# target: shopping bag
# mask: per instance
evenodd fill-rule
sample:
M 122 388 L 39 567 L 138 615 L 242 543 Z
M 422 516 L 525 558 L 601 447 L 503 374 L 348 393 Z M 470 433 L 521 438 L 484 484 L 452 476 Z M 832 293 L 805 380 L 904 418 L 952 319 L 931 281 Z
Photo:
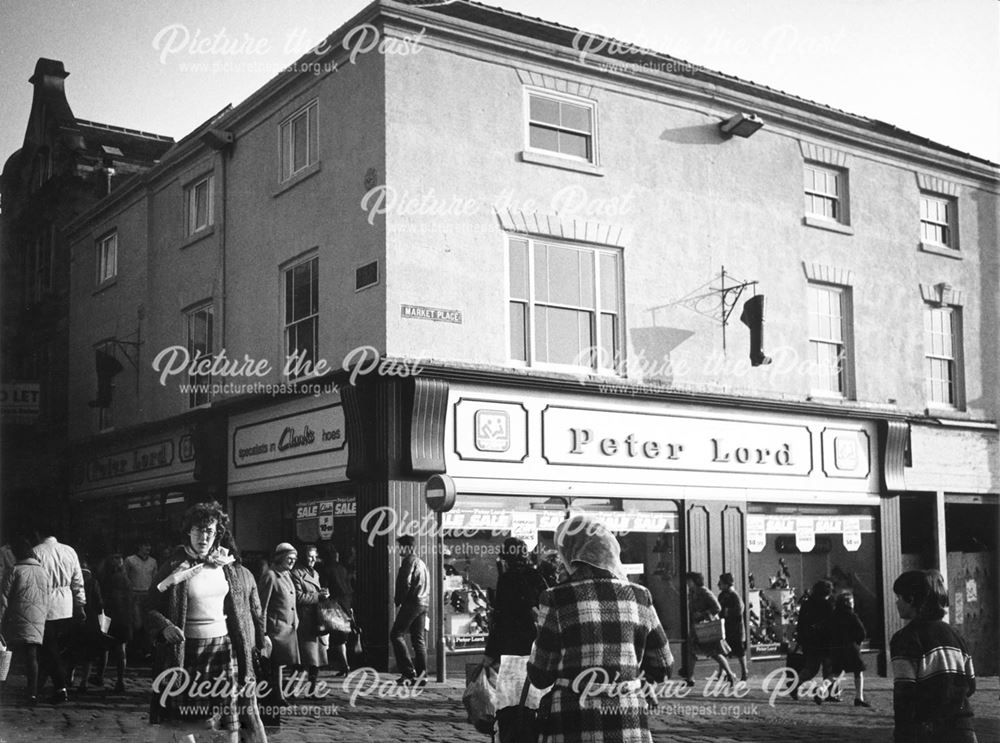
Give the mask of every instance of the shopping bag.
M 466 709 L 469 721 L 477 731 L 487 735 L 493 735 L 496 711 L 496 672 L 490 667 L 481 666 L 479 672 L 474 675 L 463 694 L 463 704 Z
M 696 642 L 700 645 L 708 645 L 713 644 L 725 639 L 724 624 L 722 618 L 716 618 L 694 623 L 694 631 Z
M 318 634 L 331 634 L 330 644 L 339 644 L 345 642 L 351 632 L 351 617 L 338 601 L 329 598 L 319 599 L 316 606 L 317 618 L 317 628 Z
M 108 633 L 111 625 L 111 618 L 106 615 L 107 614 L 102 613 L 97 616 L 100 631 L 103 633 Z
M 6 681 L 9 673 L 12 660 L 12 652 L 7 647 L 4 638 L 0 635 L 0 681 Z

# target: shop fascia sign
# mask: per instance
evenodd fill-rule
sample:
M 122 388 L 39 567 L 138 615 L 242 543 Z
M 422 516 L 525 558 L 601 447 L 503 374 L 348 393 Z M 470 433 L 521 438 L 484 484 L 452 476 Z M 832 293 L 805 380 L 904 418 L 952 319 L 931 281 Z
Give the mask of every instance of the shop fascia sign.
M 751 473 L 808 476 L 812 470 L 811 433 L 805 425 L 739 421 L 626 412 L 598 411 L 560 407 L 547 407 L 543 412 L 543 457 L 550 464 L 588 466 Z
M 190 434 L 183 434 L 177 440 L 175 449 L 175 440 L 170 438 L 105 455 L 97 456 L 86 460 L 76 480 L 93 483 L 132 479 L 152 471 L 169 470 L 173 471 L 193 467 L 194 455 L 193 443 Z
M 286 415 L 234 428 L 232 436 L 232 450 L 233 464 L 238 468 L 330 452 L 338 452 L 346 449 L 346 443 L 343 408 L 339 404 L 305 412 Z

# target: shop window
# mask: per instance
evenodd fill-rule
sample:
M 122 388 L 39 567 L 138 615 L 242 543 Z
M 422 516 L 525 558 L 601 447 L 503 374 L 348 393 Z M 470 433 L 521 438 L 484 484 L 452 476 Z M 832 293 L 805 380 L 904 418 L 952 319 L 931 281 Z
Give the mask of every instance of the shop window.
M 835 593 L 850 591 L 855 595 L 855 610 L 865 627 L 871 645 L 878 645 L 882 632 L 882 619 L 879 564 L 879 549 L 874 508 L 837 506 L 817 508 L 750 504 L 747 520 L 748 572 L 748 636 L 752 657 L 783 655 L 795 639 L 798 609 L 803 596 L 819 580 L 831 580 Z
M 509 353 L 512 361 L 534 366 L 547 365 L 592 369 L 601 372 L 614 372 L 621 363 L 621 257 L 618 251 L 517 237 L 509 239 Z
M 489 630 L 499 567 L 497 563 L 504 540 L 511 536 L 523 539 L 532 552 L 532 558 L 549 582 L 554 582 L 558 571 L 554 534 L 556 527 L 572 513 L 588 513 L 617 535 L 622 549 L 621 558 L 631 580 L 647 587 L 669 637 L 678 638 L 681 633 L 681 598 L 684 589 L 677 507 L 672 501 L 575 500 L 572 504 L 561 498 L 505 498 L 461 495 L 454 508 L 442 515 L 443 540 L 445 644 L 449 651 L 483 651 Z

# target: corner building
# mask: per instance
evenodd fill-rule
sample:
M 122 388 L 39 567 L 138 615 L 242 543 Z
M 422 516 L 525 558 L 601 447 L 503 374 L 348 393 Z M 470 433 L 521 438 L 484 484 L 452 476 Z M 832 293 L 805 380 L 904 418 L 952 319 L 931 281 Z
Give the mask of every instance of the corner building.
M 90 388 L 94 348 L 120 319 L 144 310 L 143 360 L 133 404 L 114 399 L 114 436 L 129 435 L 130 463 L 110 472 L 104 496 L 182 493 L 227 498 L 239 542 L 253 556 L 291 538 L 333 543 L 355 564 L 357 607 L 373 664 L 391 666 L 393 537 L 401 527 L 416 531 L 418 549 L 440 578 L 432 593 L 430 667 L 457 672 L 483 649 L 498 553 L 505 535 L 519 535 L 546 557 L 555 525 L 570 512 L 591 512 L 617 532 L 631 578 L 648 586 L 678 657 L 689 639 L 683 573 L 733 573 L 746 599 L 754 662 L 782 659 L 795 627 L 796 601 L 817 579 L 854 591 L 869 634 L 870 665 L 884 671 L 886 640 L 899 627 L 890 584 L 907 567 L 941 567 L 952 595 L 952 614 L 984 674 L 996 673 L 998 386 L 998 166 L 883 124 L 664 56 L 581 52 L 586 36 L 571 28 L 462 0 L 438 4 L 375 2 L 327 40 L 332 51 L 304 62 L 337 65 L 321 74 L 284 74 L 175 145 L 141 181 L 107 199 L 75 223 L 75 251 L 86 260 L 107 233 L 136 248 L 137 266 L 95 294 L 92 263 L 75 280 L 70 383 Z M 271 361 L 252 381 L 200 371 L 160 378 L 150 360 L 163 348 Z M 773 362 L 751 366 L 746 300 L 765 296 L 763 349 Z M 82 405 L 70 413 L 74 435 L 92 443 L 92 461 L 117 453 Z M 353 55 L 349 33 L 364 23 L 377 30 L 382 44 Z M 287 356 L 329 363 L 317 379 L 287 374 Z M 171 439 L 176 456 L 137 460 L 132 451 Z M 205 393 L 178 390 L 192 376 L 210 385 Z

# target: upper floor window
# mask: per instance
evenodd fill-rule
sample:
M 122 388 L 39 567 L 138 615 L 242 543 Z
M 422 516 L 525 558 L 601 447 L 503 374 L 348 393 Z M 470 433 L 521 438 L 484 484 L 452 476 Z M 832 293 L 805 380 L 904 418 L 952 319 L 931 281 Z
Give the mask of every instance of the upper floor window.
M 113 232 L 99 240 L 97 244 L 96 256 L 97 282 L 99 285 L 111 280 L 117 276 L 117 264 L 118 242 L 117 232 Z
M 816 394 L 850 397 L 851 375 L 850 342 L 850 290 L 844 287 L 811 283 L 808 288 L 808 307 L 811 389 Z
M 313 101 L 289 117 L 280 124 L 281 181 L 285 181 L 314 163 L 318 161 L 318 103 Z
M 954 228 L 955 224 L 956 206 L 955 201 L 947 197 L 922 193 L 920 199 L 921 241 L 954 249 L 958 247 Z
M 95 362 L 97 378 L 97 399 L 89 404 L 97 410 L 97 427 L 100 432 L 107 431 L 114 428 L 114 405 L 116 382 L 116 376 L 124 369 L 118 358 L 118 345 L 112 341 L 104 341 L 95 346 Z
M 550 364 L 587 368 L 611 373 L 621 367 L 622 272 L 620 251 L 517 237 L 509 240 L 509 317 L 510 359 L 530 365 Z
M 847 224 L 846 191 L 846 175 L 844 171 L 806 162 L 804 169 L 805 211 L 807 216 L 817 217 Z
M 192 359 L 214 355 L 214 310 L 212 304 L 206 304 L 187 312 L 187 348 Z M 189 407 L 196 407 L 207 403 L 211 401 L 210 386 L 213 379 L 209 373 L 205 375 L 189 375 L 190 390 L 189 395 Z
M 303 374 L 306 370 L 306 365 L 315 365 L 318 360 L 318 257 L 313 257 L 287 268 L 284 272 L 284 290 L 285 298 L 284 325 L 286 358 L 290 359 L 294 356 L 296 360 L 288 365 L 293 372 L 291 376 L 299 376 L 294 372 L 297 368 Z
M 596 104 L 588 100 L 532 90 L 528 95 L 528 148 L 556 153 L 565 157 L 595 163 L 595 130 Z
M 925 377 L 928 402 L 932 405 L 959 408 L 962 404 L 961 333 L 961 323 L 960 308 L 945 306 L 946 307 L 927 306 L 924 311 Z
M 211 174 L 192 183 L 185 189 L 187 218 L 186 235 L 192 235 L 214 224 L 214 178 Z

